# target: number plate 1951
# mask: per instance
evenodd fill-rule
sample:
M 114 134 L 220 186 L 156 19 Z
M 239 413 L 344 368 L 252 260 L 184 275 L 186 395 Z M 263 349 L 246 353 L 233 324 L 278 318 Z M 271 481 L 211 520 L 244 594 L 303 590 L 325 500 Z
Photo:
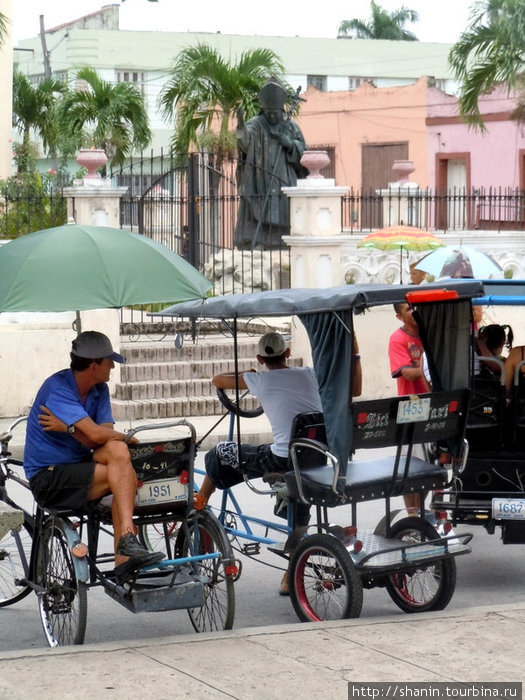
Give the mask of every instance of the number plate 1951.
M 143 506 L 174 501 L 175 502 L 187 500 L 188 496 L 188 484 L 181 484 L 178 478 L 150 481 L 141 485 L 137 491 L 136 505 Z
M 492 498 L 492 517 L 496 519 L 511 520 L 525 520 L 525 499 Z
M 430 397 L 425 398 L 415 398 L 401 401 L 398 405 L 398 410 L 396 422 L 399 424 L 402 423 L 408 423 L 428 420 L 430 413 Z

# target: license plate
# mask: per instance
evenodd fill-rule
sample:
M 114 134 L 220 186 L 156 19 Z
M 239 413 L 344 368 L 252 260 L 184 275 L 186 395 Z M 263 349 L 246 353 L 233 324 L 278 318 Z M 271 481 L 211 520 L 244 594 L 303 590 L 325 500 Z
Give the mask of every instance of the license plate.
M 179 478 L 172 478 L 170 479 L 150 481 L 140 486 L 137 491 L 136 504 L 142 506 L 170 502 L 176 502 L 188 500 L 188 484 L 181 484 Z
M 496 519 L 511 520 L 525 520 L 525 499 L 492 498 L 492 517 Z
M 402 401 L 398 404 L 398 410 L 396 422 L 399 424 L 423 421 L 428 420 L 430 413 L 430 397 L 425 398 L 415 398 Z

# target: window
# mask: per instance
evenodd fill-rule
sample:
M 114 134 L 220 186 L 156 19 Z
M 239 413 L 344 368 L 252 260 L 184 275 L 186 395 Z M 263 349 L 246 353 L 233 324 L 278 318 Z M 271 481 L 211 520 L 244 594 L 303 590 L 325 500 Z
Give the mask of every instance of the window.
M 348 77 L 349 85 L 349 90 L 355 90 L 361 85 L 367 82 L 374 86 L 374 79 L 367 77 Z
M 313 87 L 321 91 L 326 91 L 327 85 L 327 76 L 321 75 L 307 75 L 307 87 Z
M 142 94 L 144 94 L 145 73 L 140 71 L 124 70 L 120 70 L 116 72 L 116 79 L 118 83 L 124 82 L 133 84 L 138 87 Z

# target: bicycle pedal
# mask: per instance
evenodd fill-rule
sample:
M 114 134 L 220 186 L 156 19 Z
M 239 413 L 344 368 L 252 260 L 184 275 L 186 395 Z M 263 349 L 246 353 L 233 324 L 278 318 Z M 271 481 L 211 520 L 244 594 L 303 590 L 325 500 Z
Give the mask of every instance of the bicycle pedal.
M 250 556 L 258 555 L 260 552 L 260 543 L 259 543 L 253 542 L 255 543 L 247 543 L 243 544 L 242 550 L 245 555 Z

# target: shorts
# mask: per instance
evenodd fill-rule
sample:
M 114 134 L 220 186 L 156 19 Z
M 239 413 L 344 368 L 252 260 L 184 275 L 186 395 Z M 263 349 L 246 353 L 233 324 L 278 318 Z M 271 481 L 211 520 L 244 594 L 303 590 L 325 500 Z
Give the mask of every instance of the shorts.
M 94 477 L 95 461 L 69 464 L 62 464 L 45 467 L 30 479 L 29 484 L 34 497 L 37 503 L 44 507 L 60 508 L 77 511 L 82 511 L 86 509 L 88 502 L 88 493 Z
M 206 473 L 216 488 L 227 489 L 244 481 L 244 473 L 249 479 L 260 478 L 265 474 L 274 472 L 281 473 L 292 471 L 287 459 L 274 455 L 269 445 L 254 446 L 247 444 L 240 444 L 241 451 L 242 469 L 238 466 L 238 445 L 234 442 L 222 442 L 205 454 L 205 463 Z M 310 506 L 297 501 L 294 505 L 294 521 L 296 526 L 306 526 L 309 521 Z M 286 518 L 286 507 L 283 511 L 276 507 L 276 514 Z

